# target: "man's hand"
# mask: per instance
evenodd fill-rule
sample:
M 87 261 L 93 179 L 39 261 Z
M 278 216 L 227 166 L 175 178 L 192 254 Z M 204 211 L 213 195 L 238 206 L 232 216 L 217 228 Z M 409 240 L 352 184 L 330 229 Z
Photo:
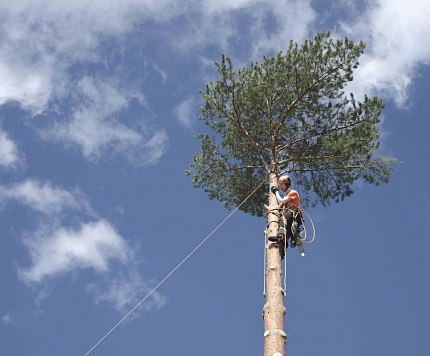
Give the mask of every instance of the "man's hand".
M 279 189 L 277 187 L 273 186 L 271 187 L 271 191 L 273 194 L 277 194 L 275 193 L 279 191 Z

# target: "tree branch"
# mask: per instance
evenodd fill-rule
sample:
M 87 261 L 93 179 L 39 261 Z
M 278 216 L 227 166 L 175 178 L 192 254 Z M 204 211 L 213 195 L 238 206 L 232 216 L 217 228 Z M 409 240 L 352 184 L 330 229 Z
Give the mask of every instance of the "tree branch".
M 355 56 L 350 56 L 345 59 L 345 60 L 341 62 L 330 71 L 327 73 L 323 75 L 310 85 L 295 99 L 287 109 L 285 113 L 284 118 L 280 120 L 279 124 L 275 132 L 277 136 L 282 126 L 284 126 L 285 121 L 293 108 L 299 101 L 301 101 L 304 96 L 317 84 L 325 79 L 331 75 L 336 71 L 339 69 L 352 58 Z M 297 79 L 297 72 L 296 75 L 296 87 L 298 86 Z

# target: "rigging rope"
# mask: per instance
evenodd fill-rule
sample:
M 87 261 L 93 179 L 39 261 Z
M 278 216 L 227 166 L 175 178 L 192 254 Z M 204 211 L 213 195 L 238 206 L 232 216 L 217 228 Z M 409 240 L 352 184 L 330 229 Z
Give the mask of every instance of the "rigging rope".
M 312 238 L 310 241 L 306 241 L 307 237 L 307 232 L 306 227 L 304 223 L 302 224 L 304 235 L 304 237 L 303 238 L 297 237 L 301 242 L 305 244 L 309 244 L 313 242 L 315 238 L 316 234 L 316 230 L 313 222 L 310 216 L 306 211 L 302 210 L 300 211 L 305 214 L 308 218 L 312 226 L 313 234 Z M 294 227 L 294 223 L 292 226 L 292 231 L 294 235 L 295 230 Z
M 133 308 L 108 332 L 87 352 L 84 356 L 88 355 L 103 341 L 123 322 L 151 295 L 184 263 L 218 230 L 247 200 L 262 186 L 265 181 L 263 181 L 224 219 L 202 242 L 198 245 L 161 281 Z
M 266 252 L 267 244 L 267 238 L 266 231 L 264 231 L 264 237 L 265 235 L 264 242 L 264 270 L 263 277 L 264 275 L 263 282 L 263 296 L 266 297 L 266 273 L 267 255 L 267 250 Z
M 287 290 L 287 240 L 285 237 L 284 242 L 284 290 L 284 296 L 286 296 Z
M 305 238 L 303 239 L 303 243 L 308 244 L 312 243 L 314 241 L 316 234 L 316 230 L 313 222 L 311 218 L 308 213 L 303 210 L 302 209 L 302 213 L 304 213 L 308 218 L 312 226 L 313 231 L 313 235 L 311 240 L 309 241 L 305 241 L 307 236 L 306 235 L 306 228 L 305 231 Z

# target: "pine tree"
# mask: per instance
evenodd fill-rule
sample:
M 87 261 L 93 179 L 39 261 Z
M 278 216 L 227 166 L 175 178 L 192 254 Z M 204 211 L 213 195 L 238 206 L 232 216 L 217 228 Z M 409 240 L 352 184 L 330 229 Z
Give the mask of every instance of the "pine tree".
M 259 188 L 239 209 L 252 215 L 261 216 L 265 213 L 264 205 L 268 203 L 269 210 L 274 211 L 279 207 L 269 188 L 277 185 L 277 178 L 281 172 L 288 173 L 301 194 L 302 206 L 329 205 L 331 201 L 338 202 L 353 193 L 352 185 L 359 178 L 376 185 L 388 182 L 395 159 L 374 155 L 380 144 L 378 126 L 384 105 L 379 98 L 366 96 L 359 102 L 352 93 L 346 95 L 347 84 L 353 80 L 353 71 L 359 64 L 358 60 L 365 48 L 364 42 L 355 43 L 347 38 L 335 40 L 328 33 L 318 33 L 312 40 L 307 40 L 300 46 L 292 40 L 285 54 L 281 52 L 271 57 L 264 56 L 261 63 L 256 62 L 235 72 L 231 59 L 223 54 L 220 63 L 215 63 L 220 79 L 206 85 L 206 91 L 200 91 L 204 101 L 199 119 L 213 130 L 213 134 L 200 134 L 195 137 L 201 141 L 201 152 L 196 153 L 186 174 L 191 175 L 193 185 L 204 189 L 211 199 L 219 200 L 228 208 L 239 205 L 260 185 L 266 189 Z M 281 286 L 282 275 L 280 246 L 269 242 L 267 246 L 267 298 L 263 313 L 265 321 L 265 355 L 285 355 L 284 308 Z M 269 234 L 277 233 L 277 217 L 273 214 L 267 214 Z

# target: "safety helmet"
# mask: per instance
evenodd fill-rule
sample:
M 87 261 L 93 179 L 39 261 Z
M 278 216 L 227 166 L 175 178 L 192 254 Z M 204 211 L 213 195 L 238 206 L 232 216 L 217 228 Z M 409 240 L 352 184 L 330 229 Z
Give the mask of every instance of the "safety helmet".
M 283 175 L 278 179 L 278 183 L 279 185 L 284 184 L 286 184 L 287 187 L 290 187 L 291 185 L 291 178 L 287 175 Z

